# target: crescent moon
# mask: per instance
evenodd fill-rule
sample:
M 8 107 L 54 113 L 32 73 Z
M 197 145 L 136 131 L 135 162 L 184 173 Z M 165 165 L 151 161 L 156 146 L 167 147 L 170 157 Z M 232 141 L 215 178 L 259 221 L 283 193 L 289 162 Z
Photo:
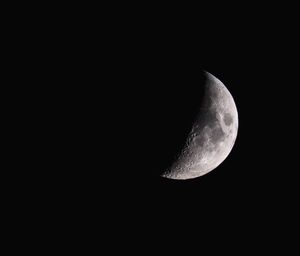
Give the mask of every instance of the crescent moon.
M 187 138 L 185 145 L 177 158 L 174 162 L 161 176 L 166 178 L 180 180 L 191 179 L 199 177 L 208 173 L 220 165 L 227 157 L 231 151 L 236 140 L 238 129 L 238 114 L 234 99 L 223 83 L 211 74 L 205 71 L 205 76 L 206 78 L 204 98 L 197 116 L 190 132 Z

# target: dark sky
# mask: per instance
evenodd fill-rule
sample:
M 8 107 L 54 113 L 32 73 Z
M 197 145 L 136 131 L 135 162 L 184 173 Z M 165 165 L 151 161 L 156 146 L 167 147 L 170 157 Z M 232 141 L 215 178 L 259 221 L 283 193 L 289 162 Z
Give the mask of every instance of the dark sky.
M 286 81 L 290 78 L 291 64 L 287 59 L 290 53 L 286 44 L 282 49 L 275 30 L 267 30 L 262 26 L 247 24 L 241 29 L 219 24 L 213 29 L 206 31 L 201 23 L 198 28 L 174 26 L 168 27 L 157 26 L 153 31 L 133 21 L 137 27 L 121 24 L 108 26 L 99 32 L 99 38 L 85 27 L 83 39 L 77 41 L 79 48 L 69 34 L 61 54 L 56 58 L 51 70 L 59 79 L 52 78 L 60 99 L 56 111 L 61 123 L 65 124 L 55 128 L 63 139 L 55 152 L 65 163 L 54 172 L 69 204 L 76 205 L 94 215 L 100 215 L 125 236 L 130 229 L 142 234 L 147 230 L 153 230 L 155 243 L 159 243 L 170 236 L 175 238 L 174 243 L 182 236 L 189 238 L 189 234 L 182 234 L 181 230 L 206 231 L 211 240 L 218 234 L 226 235 L 227 230 L 233 230 L 238 233 L 259 232 L 262 221 L 266 231 L 274 228 L 270 215 L 283 208 L 289 212 L 295 188 L 290 182 L 292 168 L 288 160 L 290 123 L 297 118 L 284 109 L 294 101 L 289 100 L 295 88 Z M 159 172 L 169 164 L 184 142 L 203 94 L 202 70 L 208 71 L 223 82 L 234 98 L 239 116 L 239 127 L 237 139 L 232 151 L 225 161 L 216 169 L 203 177 L 186 181 L 167 180 L 159 177 Z
M 90 131 L 86 135 L 92 146 L 87 148 L 87 152 L 92 151 L 90 158 L 92 168 L 100 169 L 103 177 L 110 177 L 100 182 L 109 183 L 117 197 L 129 193 L 134 201 L 144 193 L 146 198 L 153 195 L 153 201 L 160 193 L 162 198 L 174 193 L 171 200 L 176 201 L 177 196 L 184 198 L 198 209 L 197 201 L 205 195 L 205 200 L 220 203 L 229 200 L 229 205 L 247 204 L 247 200 L 255 198 L 262 204 L 260 193 L 276 172 L 265 153 L 273 149 L 275 132 L 273 128 L 276 124 L 271 124 L 283 116 L 280 114 L 282 101 L 278 97 L 281 92 L 279 88 L 280 78 L 276 79 L 279 70 L 273 60 L 277 58 L 267 42 L 258 43 L 252 34 L 242 33 L 234 36 L 230 34 L 212 34 L 208 38 L 201 33 L 197 37 L 173 38 L 171 34 L 162 34 L 159 38 L 148 36 L 152 40 L 142 40 L 143 34 L 137 38 L 128 33 L 122 36 L 133 40 L 123 40 L 121 45 L 117 38 L 110 38 L 103 49 L 102 63 L 95 66 L 95 59 L 79 65 L 83 70 L 75 75 L 77 82 L 81 81 L 89 85 L 83 88 L 79 85 L 75 94 L 81 98 L 77 103 L 78 110 L 88 110 L 82 112 L 83 122 L 79 125 Z M 175 182 L 161 179 L 157 177 L 160 167 L 166 166 L 181 146 L 190 127 L 202 94 L 201 70 L 206 70 L 221 80 L 227 87 L 233 96 L 239 113 L 239 128 L 237 140 L 232 152 L 223 164 L 214 171 L 201 178 L 184 182 Z M 99 161 L 93 158 L 99 155 Z M 242 194 L 245 200 L 239 200 Z M 99 152 L 104 150 L 104 155 Z
M 201 1 L 198 7 L 189 4 L 185 11 L 182 3 L 170 3 L 165 9 L 161 4 L 121 3 L 102 1 L 104 6 L 95 6 L 73 3 L 67 5 L 27 6 L 30 11 L 16 3 L 4 21 L 4 27 L 11 32 L 2 39 L 12 47 L 3 46 L 3 53 L 9 55 L 9 62 L 4 59 L 4 66 L 10 69 L 8 83 L 3 78 L 3 86 L 13 90 L 11 96 L 3 92 L 1 96 L 10 102 L 4 104 L 3 113 L 10 116 L 8 124 L 12 127 L 12 135 L 3 133 L 2 137 L 11 141 L 10 148 L 3 149 L 10 154 L 9 167 L 2 167 L 4 173 L 12 174 L 11 180 L 3 178 L 3 199 L 10 204 L 2 210 L 11 214 L 12 220 L 4 219 L 14 236 L 4 235 L 20 248 L 15 236 L 35 249 L 40 245 L 47 250 L 57 244 L 64 245 L 68 251 L 83 246 L 85 254 L 92 247 L 110 254 L 167 255 L 188 255 L 207 255 L 206 250 L 219 255 L 235 252 L 239 255 L 275 254 L 288 255 L 294 241 L 299 249 L 299 173 L 299 93 L 299 20 L 299 8 L 286 8 L 285 3 L 252 3 L 218 3 L 211 1 Z M 230 154 L 221 165 L 211 172 L 199 178 L 183 181 L 170 180 L 159 177 L 160 172 L 170 164 L 183 145 L 203 97 L 204 69 L 223 82 L 234 98 L 239 116 L 239 128 L 236 142 Z M 283 247 L 283 253 L 277 249 Z
M 136 211 L 150 219 L 154 216 L 165 219 L 168 215 L 171 221 L 175 221 L 178 214 L 188 219 L 191 214 L 200 220 L 213 216 L 218 219 L 222 216 L 231 219 L 234 213 L 247 214 L 253 211 L 258 214 L 260 207 L 265 208 L 266 201 L 273 203 L 276 199 L 271 195 L 278 192 L 273 183 L 278 181 L 278 171 L 273 168 L 275 159 L 267 152 L 274 151 L 273 130 L 269 127 L 276 117 L 272 109 L 273 97 L 278 95 L 275 87 L 268 82 L 271 70 L 265 67 L 266 58 L 261 58 L 262 49 L 239 49 L 230 42 L 225 43 L 221 40 L 208 47 L 185 44 L 179 47 L 180 43 L 153 48 L 149 43 L 139 48 L 127 46 L 125 53 L 118 48 L 109 48 L 109 57 L 100 69 L 104 74 L 100 73 L 99 77 L 93 78 L 102 81 L 98 89 L 93 88 L 85 94 L 84 105 L 91 112 L 83 114 L 86 136 L 84 143 L 88 143 L 88 147 L 82 149 L 86 155 L 82 165 L 86 170 L 81 181 L 93 200 L 98 200 L 97 194 L 104 201 L 117 207 L 115 214 L 125 211 L 134 216 Z M 162 179 L 158 175 L 161 169 L 168 165 L 180 148 L 190 127 L 195 111 L 201 99 L 201 73 L 203 69 L 213 74 L 225 84 L 235 99 L 239 115 L 239 129 L 236 143 L 229 157 L 215 170 L 200 178 L 187 181 L 175 181 Z M 149 53 L 149 47 L 154 51 Z
M 252 218 L 264 219 L 268 223 L 268 214 L 276 210 L 281 203 L 279 187 L 287 181 L 279 175 L 288 167 L 282 166 L 280 148 L 284 138 L 278 134 L 278 125 L 283 126 L 275 120 L 281 119 L 282 93 L 280 72 L 273 59 L 280 58 L 280 53 L 274 53 L 267 41 L 258 42 L 249 35 L 242 33 L 235 37 L 224 34 L 207 44 L 177 44 L 173 47 L 167 43 L 165 48 L 154 51 L 155 55 L 147 56 L 134 64 L 129 76 L 138 80 L 128 84 L 132 94 L 128 100 L 129 105 L 122 108 L 121 112 L 129 108 L 129 114 L 121 117 L 120 133 L 124 132 L 122 127 L 126 126 L 123 136 L 131 135 L 130 139 L 121 148 L 116 155 L 122 154 L 124 149 L 126 161 L 117 163 L 117 173 L 122 173 L 121 178 L 115 177 L 115 191 L 117 200 L 126 195 L 125 199 L 132 209 L 141 209 L 142 213 L 149 217 L 156 215 L 171 222 L 176 222 L 181 215 L 189 223 L 196 223 L 201 227 L 205 219 L 226 226 L 231 221 L 237 229 L 236 221 L 238 217 L 244 217 L 245 228 L 251 228 Z M 201 82 L 199 78 L 201 68 L 209 71 L 225 84 L 235 99 L 239 115 L 239 131 L 235 146 L 226 161 L 214 171 L 200 178 L 183 182 L 167 180 L 152 176 L 152 165 L 163 166 L 172 158 L 188 129 L 197 104 L 201 99 Z M 120 97 L 128 97 L 125 85 L 124 92 Z M 108 169 L 115 170 L 114 166 Z

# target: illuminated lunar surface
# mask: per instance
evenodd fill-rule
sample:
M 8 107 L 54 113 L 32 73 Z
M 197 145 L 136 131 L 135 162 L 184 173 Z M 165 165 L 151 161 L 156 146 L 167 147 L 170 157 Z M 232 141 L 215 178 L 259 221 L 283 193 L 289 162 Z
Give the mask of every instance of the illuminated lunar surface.
M 206 174 L 214 169 L 224 161 L 231 151 L 236 139 L 238 130 L 238 115 L 235 103 L 230 93 L 221 81 L 209 73 L 205 72 L 206 78 L 204 99 L 201 103 L 198 115 L 194 123 L 183 148 L 179 156 L 174 162 L 169 169 L 161 175 L 166 178 L 182 180 L 196 178 L 205 174 Z

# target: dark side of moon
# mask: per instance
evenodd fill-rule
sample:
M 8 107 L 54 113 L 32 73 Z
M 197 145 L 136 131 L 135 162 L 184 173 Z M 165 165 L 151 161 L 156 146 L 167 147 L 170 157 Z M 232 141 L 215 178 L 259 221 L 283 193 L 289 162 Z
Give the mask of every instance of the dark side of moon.
M 128 177 L 128 173 L 123 170 L 129 168 L 133 177 L 137 176 L 144 180 L 162 178 L 181 180 L 197 178 L 211 171 L 223 162 L 230 152 L 234 144 L 238 128 L 238 115 L 233 98 L 222 82 L 209 73 L 200 71 L 189 67 L 183 70 L 182 66 L 169 70 L 162 70 L 163 76 L 156 69 L 152 76 L 141 73 L 143 87 L 133 87 L 133 93 L 136 89 L 141 97 L 136 98 L 129 104 L 125 104 L 121 110 L 119 126 L 116 130 L 125 134 L 121 139 L 125 138 L 124 147 L 120 149 L 123 157 L 118 170 L 118 177 L 123 175 Z M 135 150 L 126 150 L 131 148 Z

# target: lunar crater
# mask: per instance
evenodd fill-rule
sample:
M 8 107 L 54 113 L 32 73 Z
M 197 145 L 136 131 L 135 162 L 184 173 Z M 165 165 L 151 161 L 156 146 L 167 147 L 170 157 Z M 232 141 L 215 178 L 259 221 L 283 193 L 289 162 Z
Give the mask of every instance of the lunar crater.
M 217 126 L 213 128 L 212 131 L 211 139 L 213 143 L 215 143 L 223 139 L 224 139 L 225 135 L 225 133 L 221 127 L 221 126 L 219 127 Z
M 231 114 L 229 113 L 225 113 L 223 117 L 223 120 L 226 126 L 230 126 L 233 122 L 233 118 Z

